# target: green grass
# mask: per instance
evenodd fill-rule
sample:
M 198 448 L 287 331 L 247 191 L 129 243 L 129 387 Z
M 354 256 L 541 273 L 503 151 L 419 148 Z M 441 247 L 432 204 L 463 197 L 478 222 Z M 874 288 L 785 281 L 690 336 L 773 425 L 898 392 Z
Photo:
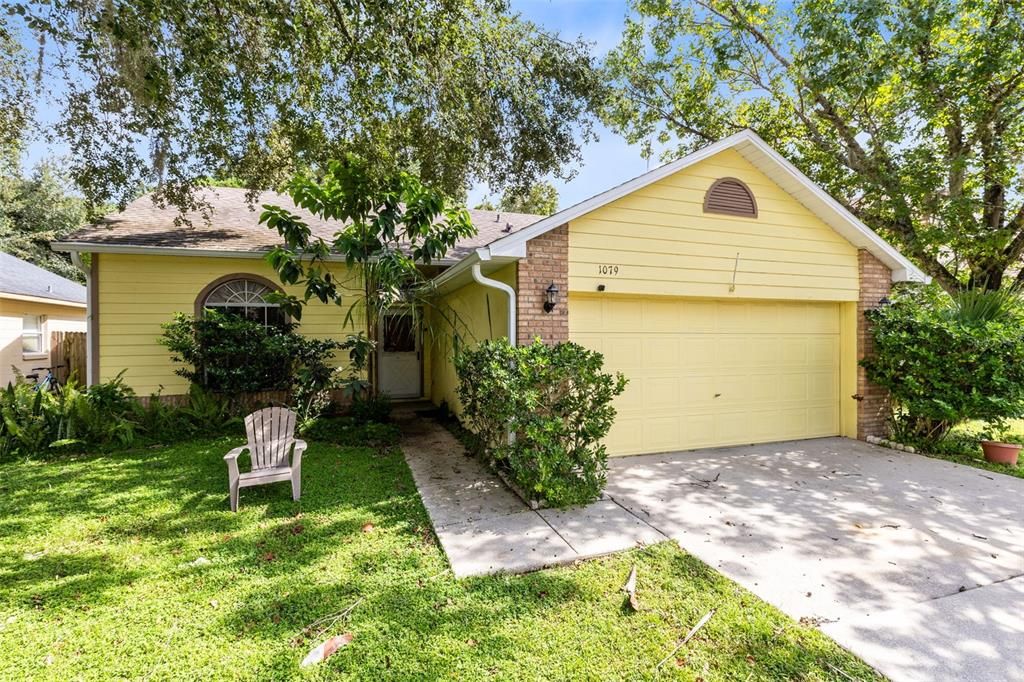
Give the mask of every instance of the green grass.
M 291 502 L 287 483 L 243 491 L 239 515 L 227 512 L 225 467 L 220 457 L 232 443 L 223 439 L 101 457 L 0 465 L 0 679 L 446 679 L 548 679 L 827 680 L 876 679 L 872 670 L 812 628 L 802 627 L 670 543 L 599 560 L 528 575 L 454 580 L 399 452 L 312 444 L 303 462 L 303 500 Z M 302 670 L 298 664 L 315 643 L 302 633 L 308 624 L 361 600 L 348 619 L 326 635 L 351 631 L 355 641 L 318 667 Z M 657 673 L 654 667 L 701 616 L 714 607 L 717 615 Z M 639 614 L 626 609 L 620 589 L 633 563 L 638 567 Z M 191 565 L 202 556 L 211 563 Z

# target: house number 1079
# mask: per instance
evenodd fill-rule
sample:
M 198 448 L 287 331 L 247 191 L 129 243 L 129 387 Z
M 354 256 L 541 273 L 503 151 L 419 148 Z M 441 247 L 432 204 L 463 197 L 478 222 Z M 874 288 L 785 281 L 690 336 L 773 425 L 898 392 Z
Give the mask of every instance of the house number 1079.
M 598 273 L 601 275 L 617 275 L 619 272 L 619 265 L 598 265 Z

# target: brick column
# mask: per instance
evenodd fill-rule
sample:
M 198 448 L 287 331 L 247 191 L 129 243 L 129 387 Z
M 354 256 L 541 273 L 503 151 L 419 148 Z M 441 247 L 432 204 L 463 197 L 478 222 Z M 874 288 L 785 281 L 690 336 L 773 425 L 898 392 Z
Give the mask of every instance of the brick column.
M 518 261 L 517 268 L 518 344 L 527 345 L 539 336 L 544 342 L 550 344 L 568 340 L 568 228 L 564 225 L 528 241 L 526 258 Z M 553 282 L 559 291 L 556 307 L 551 313 L 546 313 L 543 308 L 545 300 L 545 290 Z
M 858 362 L 874 352 L 874 344 L 870 334 L 870 324 L 864 313 L 880 306 L 879 301 L 891 293 L 891 271 L 868 251 L 861 249 L 858 254 L 860 293 L 857 308 L 857 356 Z M 863 398 L 859 403 L 857 415 L 857 438 L 862 440 L 868 436 L 888 436 L 888 393 L 882 388 L 868 381 L 864 368 L 858 364 L 857 373 L 857 394 Z

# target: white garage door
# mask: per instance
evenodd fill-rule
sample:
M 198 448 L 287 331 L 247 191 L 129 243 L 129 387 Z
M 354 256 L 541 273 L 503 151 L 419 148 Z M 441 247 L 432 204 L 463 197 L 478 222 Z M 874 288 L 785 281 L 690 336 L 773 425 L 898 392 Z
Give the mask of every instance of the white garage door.
M 648 297 L 585 296 L 573 294 L 569 304 L 570 339 L 604 354 L 607 369 L 622 371 L 630 381 L 624 394 L 617 400 L 618 418 L 606 441 L 611 454 L 622 455 L 838 435 L 840 428 L 839 391 L 840 351 L 840 309 L 837 303 L 734 301 Z

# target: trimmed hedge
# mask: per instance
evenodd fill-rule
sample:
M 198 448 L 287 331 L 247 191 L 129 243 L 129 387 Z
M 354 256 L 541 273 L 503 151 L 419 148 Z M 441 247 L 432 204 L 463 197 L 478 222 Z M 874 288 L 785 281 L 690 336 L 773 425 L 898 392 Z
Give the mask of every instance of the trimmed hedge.
M 553 506 L 581 504 L 598 498 L 606 483 L 608 451 L 600 442 L 612 426 L 616 413 L 611 401 L 624 391 L 627 381 L 621 374 L 603 373 L 603 356 L 574 343 L 565 343 L 549 346 L 537 341 L 528 346 L 516 347 L 501 339 L 482 343 L 477 349 L 460 352 L 455 360 L 460 382 L 458 390 L 467 427 L 477 434 L 483 453 L 493 465 L 503 469 L 517 485 L 528 494 Z

